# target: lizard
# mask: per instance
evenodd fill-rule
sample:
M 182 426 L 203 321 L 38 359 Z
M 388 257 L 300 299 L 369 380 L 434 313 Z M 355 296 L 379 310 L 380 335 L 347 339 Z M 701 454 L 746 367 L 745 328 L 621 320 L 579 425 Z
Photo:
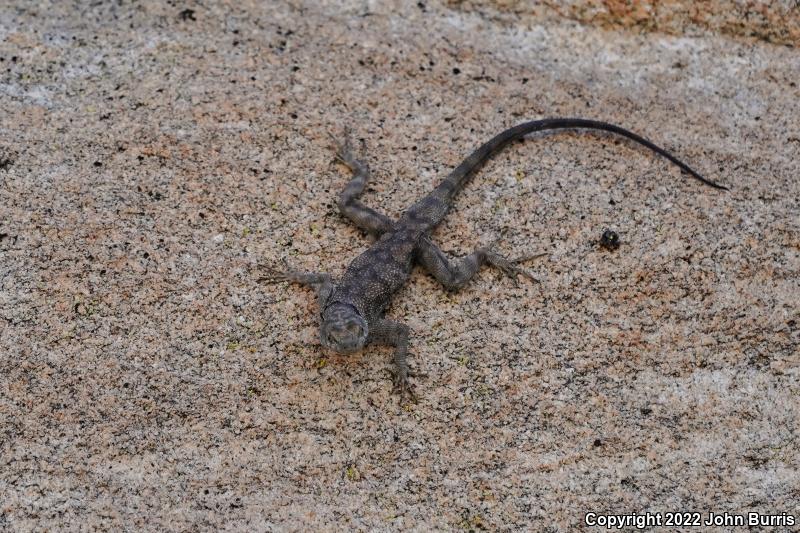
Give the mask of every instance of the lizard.
M 705 185 L 724 191 L 728 188 L 704 177 L 669 152 L 637 134 L 614 124 L 582 118 L 551 118 L 525 122 L 499 133 L 474 151 L 428 194 L 409 207 L 397 221 L 365 205 L 359 199 L 371 177 L 367 166 L 354 156 L 348 135 L 341 143 L 334 138 L 337 159 L 351 170 L 352 177 L 338 197 L 337 205 L 341 213 L 358 227 L 377 238 L 373 244 L 351 262 L 338 282 L 328 273 L 296 271 L 284 261 L 283 268 L 270 267 L 260 281 L 269 283 L 290 282 L 313 287 L 316 292 L 321 316 L 319 336 L 322 346 L 344 354 L 355 353 L 371 343 L 394 346 L 393 392 L 414 400 L 416 396 L 409 378 L 419 376 L 411 371 L 407 362 L 410 330 L 406 324 L 385 317 L 385 312 L 395 292 L 401 288 L 409 277 L 414 264 L 419 264 L 448 290 L 455 291 L 466 285 L 484 264 L 496 267 L 516 281 L 519 274 L 534 278 L 517 265 L 528 258 L 509 259 L 495 252 L 492 245 L 475 248 L 473 252 L 461 258 L 449 258 L 430 238 L 431 231 L 443 221 L 457 194 L 483 164 L 511 143 L 531 133 L 548 130 L 573 129 L 601 130 L 625 137 L 662 156 Z

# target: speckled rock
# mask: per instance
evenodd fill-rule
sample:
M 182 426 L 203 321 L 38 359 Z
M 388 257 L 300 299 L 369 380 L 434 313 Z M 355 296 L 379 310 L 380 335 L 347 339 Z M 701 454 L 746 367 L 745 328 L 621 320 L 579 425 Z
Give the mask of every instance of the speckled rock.
M 448 0 L 447 4 L 455 8 L 470 11 L 479 10 L 491 16 L 506 12 L 516 17 L 530 17 L 537 22 L 554 22 L 564 18 L 602 27 L 647 32 L 655 31 L 677 35 L 707 35 L 722 34 L 730 37 L 747 40 L 758 40 L 795 47 L 800 46 L 800 4 L 795 0 L 706 0 L 699 2 L 692 0 L 541 0 L 535 1 L 503 0 Z
M 432 3 L 204 2 L 68 3 L 14 0 L 0 11 L 0 526 L 13 530 L 456 530 L 576 530 L 587 513 L 702 512 L 800 514 L 800 179 L 800 58 L 795 48 L 710 34 L 698 37 L 608 31 L 561 19 L 525 17 Z M 663 160 L 614 137 L 574 132 L 540 136 L 516 144 L 480 171 L 434 239 L 455 255 L 504 235 L 499 248 L 510 255 L 548 252 L 526 265 L 541 283 L 514 282 L 487 268 L 462 293 L 448 294 L 419 270 L 388 312 L 413 327 L 411 366 L 428 376 L 416 380 L 420 403 L 404 407 L 390 394 L 389 349 L 378 347 L 350 357 L 323 352 L 317 339 L 317 305 L 307 288 L 259 284 L 262 268 L 283 258 L 299 268 L 339 273 L 370 241 L 336 212 L 335 199 L 348 174 L 333 161 L 328 133 L 352 129 L 375 176 L 363 200 L 396 217 L 481 142 L 521 120 L 562 115 L 610 120 L 648 136 L 733 190 L 725 194 L 691 181 Z M 619 233 L 621 246 L 613 252 L 597 245 L 605 227 Z

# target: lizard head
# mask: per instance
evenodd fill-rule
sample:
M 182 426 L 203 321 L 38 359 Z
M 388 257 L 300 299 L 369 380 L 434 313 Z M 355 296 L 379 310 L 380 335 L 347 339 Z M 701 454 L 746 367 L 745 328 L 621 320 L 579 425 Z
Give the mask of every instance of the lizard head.
M 326 347 L 341 353 L 349 353 L 358 351 L 365 346 L 368 335 L 368 324 L 355 307 L 351 305 L 337 302 L 327 307 L 322 314 L 322 321 L 320 329 L 321 342 Z

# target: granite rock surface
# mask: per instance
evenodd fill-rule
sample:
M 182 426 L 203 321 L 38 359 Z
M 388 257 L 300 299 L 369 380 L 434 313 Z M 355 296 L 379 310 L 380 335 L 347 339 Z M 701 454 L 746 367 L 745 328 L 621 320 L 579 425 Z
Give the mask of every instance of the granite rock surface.
M 800 54 L 794 46 L 712 31 L 689 35 L 610 29 L 486 5 L 421 2 L 32 2 L 8 0 L 0 10 L 0 529 L 17 530 L 510 530 L 565 531 L 578 529 L 587 513 L 679 512 L 800 514 L 800 79 Z M 488 268 L 460 293 L 448 293 L 418 270 L 388 312 L 413 328 L 411 365 L 428 376 L 416 380 L 420 403 L 402 406 L 390 393 L 389 350 L 378 346 L 353 357 L 326 353 L 317 341 L 317 305 L 309 289 L 258 283 L 263 267 L 284 259 L 297 268 L 341 274 L 349 260 L 368 247 L 370 239 L 337 214 L 335 199 L 348 173 L 333 161 L 329 135 L 350 128 L 375 176 L 363 200 L 393 217 L 425 193 L 482 141 L 520 121 L 551 116 L 580 116 L 618 123 L 662 144 L 731 192 L 719 192 L 691 180 L 656 155 L 613 137 L 582 132 L 535 136 L 509 148 L 479 173 L 433 238 L 452 255 L 464 254 L 503 235 L 499 248 L 509 255 L 548 253 L 525 266 L 540 280 L 515 282 Z M 605 227 L 618 232 L 622 246 L 613 252 L 597 246 Z

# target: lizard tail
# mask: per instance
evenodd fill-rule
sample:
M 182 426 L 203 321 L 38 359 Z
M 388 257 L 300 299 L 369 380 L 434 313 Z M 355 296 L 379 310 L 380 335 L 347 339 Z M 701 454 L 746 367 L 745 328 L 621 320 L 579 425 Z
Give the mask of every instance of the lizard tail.
M 551 118 L 526 122 L 506 130 L 497 135 L 477 149 L 467 158 L 427 197 L 411 208 L 408 213 L 428 227 L 432 227 L 439 223 L 446 213 L 452 199 L 466 184 L 480 166 L 510 143 L 534 132 L 561 129 L 587 129 L 608 131 L 635 141 L 667 159 L 696 179 L 709 186 L 723 190 L 729 189 L 704 177 L 669 152 L 646 139 L 628 130 L 610 123 L 580 118 Z M 430 203 L 442 204 L 436 208 Z

